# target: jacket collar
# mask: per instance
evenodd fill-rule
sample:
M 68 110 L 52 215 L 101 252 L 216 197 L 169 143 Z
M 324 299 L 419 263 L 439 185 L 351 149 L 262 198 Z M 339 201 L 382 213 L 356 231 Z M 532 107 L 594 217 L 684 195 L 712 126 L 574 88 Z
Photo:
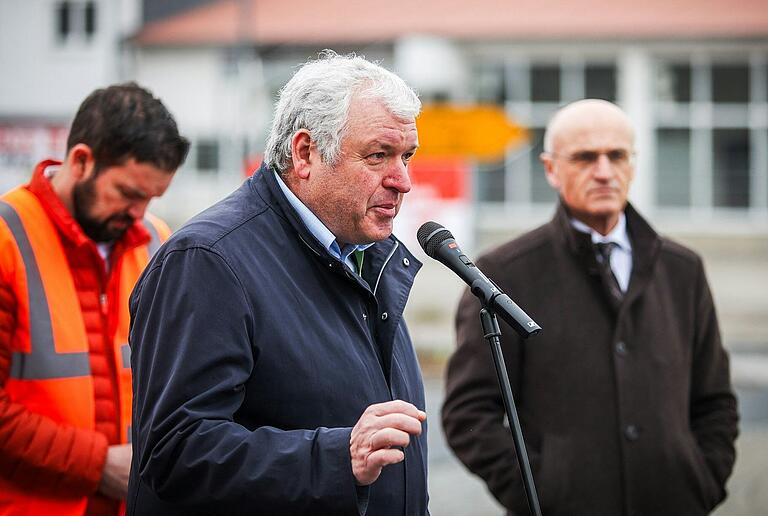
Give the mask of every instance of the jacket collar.
M 561 199 L 558 204 L 556 211 L 551 223 L 560 237 L 565 243 L 571 253 L 581 256 L 587 254 L 587 250 L 591 250 L 591 239 L 589 234 L 576 230 L 571 223 L 571 216 L 567 207 Z
M 273 211 L 286 220 L 296 232 L 298 236 L 314 254 L 321 258 L 336 260 L 306 226 L 301 218 L 285 196 L 280 187 L 275 176 L 277 172 L 263 163 L 256 173 L 249 179 L 251 187 Z M 410 267 L 412 281 L 421 264 L 393 234 L 386 239 L 375 243 L 366 250 L 366 257 L 364 267 L 371 291 L 375 290 L 381 268 L 394 259 L 402 261 L 406 259 L 415 266 Z
M 251 187 L 274 212 L 287 221 L 297 233 L 299 237 L 316 255 L 325 257 L 330 255 L 324 245 L 315 237 L 285 196 L 278 183 L 276 177 L 277 171 L 263 163 L 259 169 L 249 179 Z
M 631 203 L 627 203 L 624 211 L 627 225 L 627 232 L 633 246 L 633 263 L 646 267 L 654 262 L 660 243 L 660 239 L 658 235 L 642 216 L 636 210 Z M 572 226 L 570 212 L 561 199 L 551 223 L 572 253 L 580 254 L 592 248 L 590 235 L 577 230 Z
M 634 298 L 644 289 L 651 277 L 658 258 L 661 247 L 661 238 L 631 204 L 627 203 L 624 212 L 626 217 L 627 231 L 629 238 L 632 243 L 632 252 L 633 268 L 629 288 L 625 296 L 625 300 L 630 300 Z M 590 274 L 599 274 L 590 235 L 576 230 L 570 223 L 571 216 L 567 207 L 561 199 L 551 223 L 559 237 L 565 244 L 569 251 L 581 261 Z
M 57 229 L 62 239 L 76 247 L 84 246 L 92 248 L 97 253 L 96 244 L 84 232 L 52 187 L 50 181 L 45 175 L 46 168 L 54 166 L 61 166 L 61 162 L 54 160 L 44 160 L 37 165 L 31 179 L 26 188 L 39 199 L 44 209 Z M 136 221 L 115 244 L 113 251 L 119 249 L 130 249 L 148 243 L 151 238 L 149 233 L 140 221 Z

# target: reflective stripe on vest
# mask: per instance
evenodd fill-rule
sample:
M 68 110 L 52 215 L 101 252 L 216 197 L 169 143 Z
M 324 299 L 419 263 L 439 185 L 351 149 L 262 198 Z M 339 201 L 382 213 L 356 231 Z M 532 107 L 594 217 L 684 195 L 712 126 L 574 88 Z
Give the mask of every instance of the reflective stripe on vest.
M 122 361 L 122 368 L 130 368 L 130 347 L 128 343 L 125 343 L 120 346 L 121 357 Z
M 48 303 L 37 263 L 24 227 L 18 214 L 13 207 L 0 199 L 0 218 L 5 220 L 16 242 L 26 270 L 29 306 L 30 339 L 33 344 L 30 353 L 14 352 L 11 358 L 10 377 L 16 379 L 37 380 L 84 376 L 90 376 L 90 365 L 88 352 L 56 353 L 51 318 Z

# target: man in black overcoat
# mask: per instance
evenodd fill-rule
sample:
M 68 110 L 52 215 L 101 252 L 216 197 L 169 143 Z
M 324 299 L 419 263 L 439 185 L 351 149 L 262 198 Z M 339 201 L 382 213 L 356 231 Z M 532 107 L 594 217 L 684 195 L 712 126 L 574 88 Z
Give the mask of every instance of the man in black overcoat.
M 568 515 L 705 515 L 726 498 L 725 484 L 733 468 L 738 417 L 729 371 L 728 356 L 721 343 L 715 309 L 700 256 L 657 233 L 626 200 L 634 172 L 634 133 L 628 118 L 616 105 L 600 100 L 583 100 L 564 107 L 553 117 L 546 131 L 542 160 L 549 184 L 559 192 L 560 202 L 552 221 L 476 260 L 479 267 L 545 328 L 538 337 L 525 342 L 509 329 L 503 333 L 502 344 L 543 512 L 546 516 Z M 465 465 L 484 480 L 492 493 L 512 514 L 528 515 L 523 486 L 490 353 L 479 324 L 479 301 L 468 292 L 462 297 L 456 318 L 458 346 L 449 363 L 442 421 L 450 446 Z

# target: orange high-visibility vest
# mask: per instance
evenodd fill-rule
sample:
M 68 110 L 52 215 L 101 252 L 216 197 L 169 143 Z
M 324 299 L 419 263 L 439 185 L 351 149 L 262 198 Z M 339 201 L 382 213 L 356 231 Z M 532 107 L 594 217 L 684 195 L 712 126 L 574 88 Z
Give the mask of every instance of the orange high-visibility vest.
M 87 429 L 95 429 L 95 414 L 93 380 L 90 369 L 89 347 L 84 320 L 74 281 L 57 229 L 34 194 L 20 187 L 4 195 L 0 201 L 0 241 L 8 244 L 0 246 L 0 262 L 3 270 L 15 272 L 9 283 L 17 301 L 17 326 L 13 335 L 10 375 L 4 388 L 11 400 L 55 421 Z M 164 223 L 145 219 L 144 224 L 152 236 L 151 243 L 128 250 L 114 267 L 119 267 L 119 295 L 109 303 L 117 303 L 117 322 L 112 340 L 112 351 L 118 370 L 118 389 L 121 444 L 129 442 L 131 418 L 131 374 L 128 341 L 129 321 L 128 298 L 138 278 L 152 254 L 169 235 Z M 30 514 L 83 515 L 87 502 L 87 497 L 59 498 L 28 494 L 0 477 L 0 514 Z

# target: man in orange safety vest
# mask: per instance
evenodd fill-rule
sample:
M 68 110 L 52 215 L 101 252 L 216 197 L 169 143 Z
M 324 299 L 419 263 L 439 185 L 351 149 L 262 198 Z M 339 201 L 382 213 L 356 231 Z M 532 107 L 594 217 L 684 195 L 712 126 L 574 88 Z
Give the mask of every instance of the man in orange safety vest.
M 115 515 L 123 512 L 130 466 L 131 378 L 128 342 L 128 296 L 148 259 L 170 232 L 164 223 L 145 212 L 150 199 L 163 194 L 188 153 L 189 142 L 179 134 L 175 121 L 160 100 L 133 82 L 94 91 L 81 105 L 71 126 L 64 162 L 49 160 L 38 164 L 29 183 L 0 196 L 0 514 Z

